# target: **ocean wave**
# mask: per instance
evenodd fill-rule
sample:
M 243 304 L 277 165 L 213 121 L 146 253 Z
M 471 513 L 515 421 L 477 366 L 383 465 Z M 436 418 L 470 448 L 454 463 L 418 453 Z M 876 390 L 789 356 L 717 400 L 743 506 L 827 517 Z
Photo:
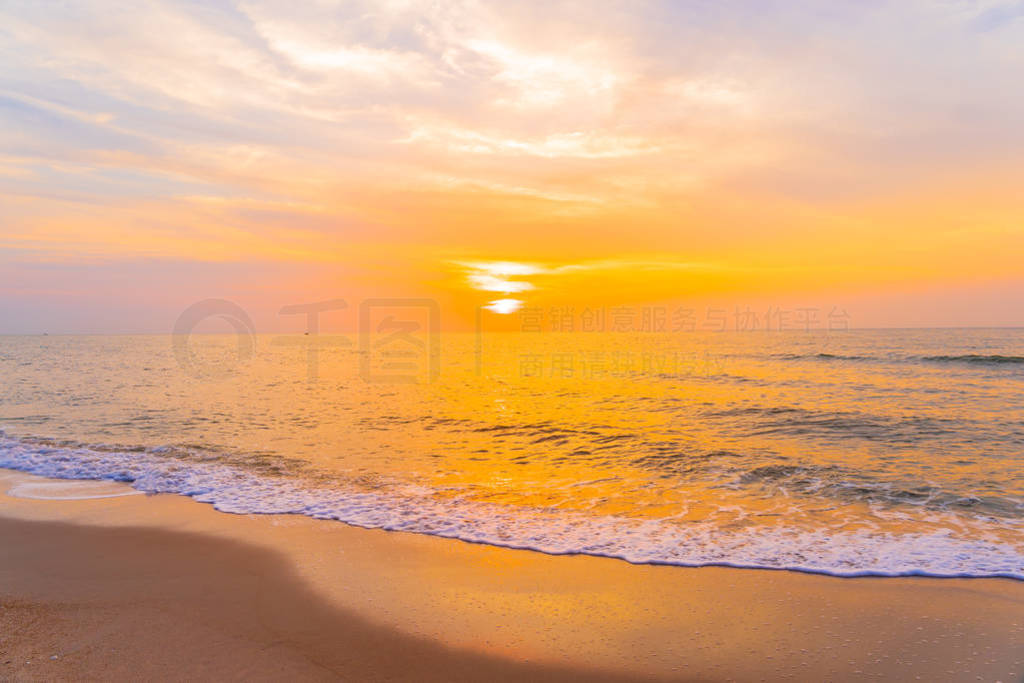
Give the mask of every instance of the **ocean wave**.
M 939 363 L 991 365 L 1024 364 L 1024 356 L 993 354 L 959 354 L 937 355 L 899 355 L 877 356 L 855 355 L 821 352 L 817 353 L 787 353 L 771 354 L 766 357 L 776 360 L 807 361 L 839 361 L 848 362 L 913 364 L 922 362 Z
M 951 490 L 937 484 L 906 481 L 889 481 L 873 477 L 870 473 L 855 468 L 838 465 L 825 465 L 776 463 L 759 466 L 738 472 L 736 478 L 746 486 L 756 485 L 767 489 L 769 493 L 776 494 L 783 488 L 788 496 L 796 494 L 826 499 L 842 503 L 879 504 L 894 509 L 906 506 L 936 511 L 948 511 L 952 509 L 970 509 L 975 513 L 1018 523 L 1024 516 L 1024 503 L 1016 499 L 999 495 L 979 495 L 971 492 Z
M 883 362 L 891 359 L 880 357 L 876 357 L 857 355 L 848 355 L 820 352 L 811 354 L 801 353 L 790 353 L 770 354 L 770 358 L 782 360 L 820 360 L 859 361 L 874 361 Z
M 972 354 L 963 354 L 961 355 L 945 355 L 921 356 L 920 359 L 928 362 L 945 363 L 965 363 L 991 365 L 1016 364 L 1020 364 L 1024 363 L 1024 356 Z
M 783 460 L 764 453 L 746 454 L 721 449 L 712 451 L 680 450 L 650 453 L 630 460 L 633 466 L 711 485 L 754 492 L 775 499 L 799 497 L 825 503 L 880 505 L 888 509 L 913 508 L 938 512 L 960 509 L 1014 523 L 1024 519 L 1024 502 L 989 491 L 983 492 L 945 487 L 936 483 L 924 484 L 908 480 L 893 480 L 876 477 L 869 470 L 838 464 L 817 464 L 809 461 L 795 462 Z
M 971 423 L 964 421 L 954 424 L 942 419 L 923 416 L 895 417 L 848 410 L 842 411 L 817 410 L 788 406 L 743 406 L 726 408 L 714 408 L 703 411 L 703 416 L 709 419 L 727 421 L 735 432 L 754 437 L 779 436 L 836 440 L 856 439 L 871 442 L 900 443 L 919 443 L 924 441 L 949 438 L 958 430 L 963 431 L 973 427 Z M 1020 434 L 1007 432 L 1007 436 L 1017 436 Z
M 726 528 L 712 524 L 679 523 L 672 520 L 596 515 L 546 508 L 523 508 L 435 495 L 428 489 L 378 477 L 370 486 L 338 479 L 316 481 L 305 476 L 285 476 L 263 468 L 240 465 L 213 454 L 202 456 L 191 449 L 91 447 L 83 444 L 11 438 L 0 432 L 0 467 L 56 478 L 123 481 L 146 493 L 179 493 L 228 513 L 300 514 L 315 518 L 337 520 L 356 526 L 412 532 L 553 554 L 586 554 L 618 558 L 634 563 L 783 569 L 847 577 L 869 576 L 1003 577 L 1024 580 L 1024 549 L 982 534 L 961 535 L 950 529 L 897 533 L 861 528 L 851 530 L 775 525 L 734 525 Z M 763 478 L 784 478 L 801 474 L 795 470 L 775 468 L 754 473 Z M 731 459 L 733 454 L 724 451 L 706 453 L 709 459 Z

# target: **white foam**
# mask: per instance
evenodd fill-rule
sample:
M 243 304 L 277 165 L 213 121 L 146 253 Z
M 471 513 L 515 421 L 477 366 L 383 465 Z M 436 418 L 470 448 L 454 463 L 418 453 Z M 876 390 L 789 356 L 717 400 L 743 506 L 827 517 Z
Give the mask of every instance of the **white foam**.
M 32 482 L 18 483 L 6 491 L 7 495 L 20 498 L 43 500 L 68 501 L 98 499 L 138 495 L 145 492 L 131 488 L 128 484 L 103 481 L 65 481 L 61 482 Z
M 128 482 L 139 492 L 181 493 L 230 513 L 298 514 L 372 528 L 407 531 L 554 554 L 587 554 L 614 557 L 631 562 L 694 566 L 714 565 L 771 569 L 785 569 L 842 576 L 888 576 L 1005 577 L 1024 580 L 1024 548 L 980 537 L 968 539 L 951 531 L 884 533 L 869 530 L 803 529 L 782 526 L 729 529 L 699 524 L 676 524 L 671 521 L 590 515 L 549 509 L 524 509 L 432 495 L 429 490 L 400 485 L 369 491 L 354 488 L 322 488 L 298 478 L 266 476 L 229 464 L 168 456 L 174 449 L 128 452 L 82 447 L 64 448 L 7 438 L 0 432 L 0 467 L 61 479 Z

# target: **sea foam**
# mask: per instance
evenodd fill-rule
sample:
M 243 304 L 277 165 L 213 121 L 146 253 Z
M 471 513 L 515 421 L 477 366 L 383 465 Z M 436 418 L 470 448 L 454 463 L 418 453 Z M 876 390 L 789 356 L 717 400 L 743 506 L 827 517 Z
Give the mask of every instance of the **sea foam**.
M 663 520 L 589 515 L 579 512 L 500 505 L 434 495 L 430 489 L 396 483 L 371 490 L 307 480 L 298 476 L 270 476 L 210 457 L 181 459 L 174 448 L 126 449 L 80 445 L 56 445 L 36 440 L 10 438 L 0 431 L 0 467 L 58 479 L 124 481 L 140 492 L 181 494 L 212 505 L 219 511 L 240 514 L 298 514 L 370 528 L 420 533 L 478 543 L 558 554 L 584 554 L 617 558 L 633 563 L 782 569 L 846 577 L 867 576 L 1003 577 L 1024 580 L 1024 552 L 1018 547 L 985 538 L 962 538 L 951 530 L 925 533 L 882 533 L 870 530 L 800 529 L 782 526 L 728 529 Z

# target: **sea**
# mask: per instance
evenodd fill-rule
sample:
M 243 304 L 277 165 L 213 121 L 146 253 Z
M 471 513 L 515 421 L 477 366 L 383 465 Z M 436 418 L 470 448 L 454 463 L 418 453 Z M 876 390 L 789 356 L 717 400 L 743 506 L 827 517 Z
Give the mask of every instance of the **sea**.
M 606 556 L 631 562 L 689 566 L 717 565 L 860 576 L 1005 577 L 1024 581 L 1024 329 L 952 329 L 713 332 L 572 332 L 434 333 L 416 338 L 400 328 L 387 338 L 369 339 L 362 335 L 300 335 L 0 336 L 0 467 L 49 477 L 127 482 L 143 493 L 187 496 L 229 514 L 298 514 L 339 523 L 552 553 Z

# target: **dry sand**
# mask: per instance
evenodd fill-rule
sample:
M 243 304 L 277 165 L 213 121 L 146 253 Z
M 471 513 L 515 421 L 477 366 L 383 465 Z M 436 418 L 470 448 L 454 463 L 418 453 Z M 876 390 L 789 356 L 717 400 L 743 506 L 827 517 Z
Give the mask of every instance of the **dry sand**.
M 122 679 L 575 680 L 950 680 L 1019 681 L 1024 679 L 1024 583 L 1009 580 L 843 579 L 775 571 L 637 566 L 606 558 L 550 556 L 422 536 L 360 529 L 293 516 L 234 516 L 178 496 L 127 496 L 64 500 L 59 498 L 131 492 L 122 485 L 54 482 L 0 470 L 0 504 L 0 680 Z

